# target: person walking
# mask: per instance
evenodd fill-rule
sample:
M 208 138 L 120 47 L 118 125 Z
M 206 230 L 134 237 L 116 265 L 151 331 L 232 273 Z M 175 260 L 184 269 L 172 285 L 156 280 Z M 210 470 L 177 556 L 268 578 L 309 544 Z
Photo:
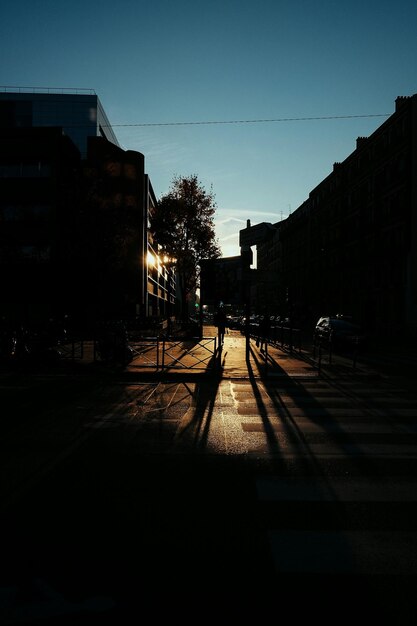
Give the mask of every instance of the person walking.
M 261 353 L 262 352 L 266 351 L 266 347 L 269 341 L 270 329 L 270 315 L 265 314 L 260 322 L 259 327 L 259 341 Z
M 224 341 L 224 337 L 226 329 L 226 315 L 223 307 L 219 307 L 216 314 L 215 319 L 215 324 L 218 330 L 218 335 L 219 347 L 223 346 Z

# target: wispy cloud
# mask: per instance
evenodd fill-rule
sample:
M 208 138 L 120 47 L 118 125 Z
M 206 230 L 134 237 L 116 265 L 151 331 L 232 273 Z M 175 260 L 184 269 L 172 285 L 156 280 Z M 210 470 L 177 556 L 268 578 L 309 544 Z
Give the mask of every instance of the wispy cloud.
M 240 254 L 239 237 L 239 231 L 246 227 L 246 220 L 238 217 L 228 215 L 222 216 L 218 214 L 218 217 L 215 221 L 215 226 L 216 234 L 223 256 L 236 256 Z
M 234 240 L 237 240 L 239 236 L 239 233 L 234 233 L 232 234 L 220 237 L 219 240 L 221 243 Z
M 241 222 L 245 222 L 249 218 L 253 224 L 264 221 L 275 222 L 279 220 L 279 216 L 278 211 L 267 211 L 262 209 L 250 208 L 239 208 L 221 207 L 216 210 L 218 221 L 222 220 L 233 219 L 239 220 Z
M 246 224 L 246 220 L 243 220 L 239 218 L 231 217 L 227 217 L 222 219 L 216 220 L 216 224 L 220 226 L 221 225 L 237 224 L 241 225 L 242 224 Z
M 239 232 L 246 228 L 248 218 L 253 226 L 264 221 L 266 222 L 275 223 L 279 220 L 276 212 L 266 211 L 259 211 L 234 208 L 221 208 L 216 211 L 215 226 L 216 234 L 223 256 L 236 256 L 240 254 L 239 236 Z

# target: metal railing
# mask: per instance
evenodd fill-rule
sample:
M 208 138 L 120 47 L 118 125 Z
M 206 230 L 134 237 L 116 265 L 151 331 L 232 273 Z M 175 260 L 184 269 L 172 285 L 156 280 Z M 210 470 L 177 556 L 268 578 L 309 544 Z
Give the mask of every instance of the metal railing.
M 67 360 L 82 360 L 84 356 L 84 340 L 71 340 L 69 341 L 61 342 L 57 344 L 56 348 L 59 352 L 62 359 Z
M 201 369 L 208 370 L 217 368 L 217 362 L 215 358 L 217 353 L 217 337 L 203 337 L 190 340 L 184 340 L 162 339 L 162 369 Z
M 302 333 L 300 329 L 289 326 L 283 326 L 273 326 L 269 331 L 267 337 L 267 342 L 272 345 L 288 349 L 290 352 L 297 351 L 301 353 L 302 349 Z M 251 326 L 249 332 L 251 338 L 256 339 L 262 335 L 256 327 Z
M 133 365 L 140 367 L 160 369 L 160 339 L 157 337 L 145 337 L 143 338 L 129 343 L 134 355 L 133 360 Z
M 210 371 L 215 370 L 218 365 L 217 352 L 217 337 L 201 337 L 182 339 L 167 337 L 145 337 L 129 341 L 129 345 L 133 353 L 133 358 L 128 366 L 139 369 L 152 369 L 159 372 L 170 370 L 201 370 Z M 94 361 L 100 361 L 100 352 L 97 348 L 97 341 L 95 341 L 94 356 Z
M 313 359 L 317 361 L 319 372 L 321 369 L 324 354 L 327 356 L 327 362 L 330 366 L 333 362 L 334 344 L 332 334 L 330 334 L 328 340 L 321 339 L 314 336 L 313 343 Z M 352 344 L 352 350 L 347 356 L 345 353 L 344 357 L 350 361 L 354 370 L 356 368 L 357 364 L 359 349 L 359 342 L 358 339 Z

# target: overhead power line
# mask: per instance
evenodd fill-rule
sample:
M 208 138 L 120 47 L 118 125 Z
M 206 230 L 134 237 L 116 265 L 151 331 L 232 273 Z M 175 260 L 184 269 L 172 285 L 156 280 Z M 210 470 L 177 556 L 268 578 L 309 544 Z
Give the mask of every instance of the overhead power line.
M 306 121 L 334 120 L 341 119 L 365 118 L 384 117 L 389 117 L 392 113 L 387 113 L 385 114 L 346 115 L 336 116 L 301 117 L 287 118 L 255 119 L 241 120 L 229 120 L 207 121 L 194 121 L 172 122 L 135 123 L 112 124 L 111 127 L 142 127 L 165 126 L 203 125 L 230 124 L 249 124 L 283 122 Z

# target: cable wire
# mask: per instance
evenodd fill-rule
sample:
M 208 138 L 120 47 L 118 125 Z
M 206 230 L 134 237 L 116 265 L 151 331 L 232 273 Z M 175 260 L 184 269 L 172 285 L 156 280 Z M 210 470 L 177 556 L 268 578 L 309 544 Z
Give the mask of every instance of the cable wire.
M 110 124 L 113 127 L 143 127 L 166 126 L 202 125 L 239 124 L 271 123 L 278 122 L 308 121 L 312 121 L 346 119 L 362 118 L 385 117 L 389 117 L 392 113 L 387 113 L 383 114 L 348 115 L 334 116 L 305 117 L 283 118 L 236 120 L 202 121 L 167 122 L 141 123 Z

